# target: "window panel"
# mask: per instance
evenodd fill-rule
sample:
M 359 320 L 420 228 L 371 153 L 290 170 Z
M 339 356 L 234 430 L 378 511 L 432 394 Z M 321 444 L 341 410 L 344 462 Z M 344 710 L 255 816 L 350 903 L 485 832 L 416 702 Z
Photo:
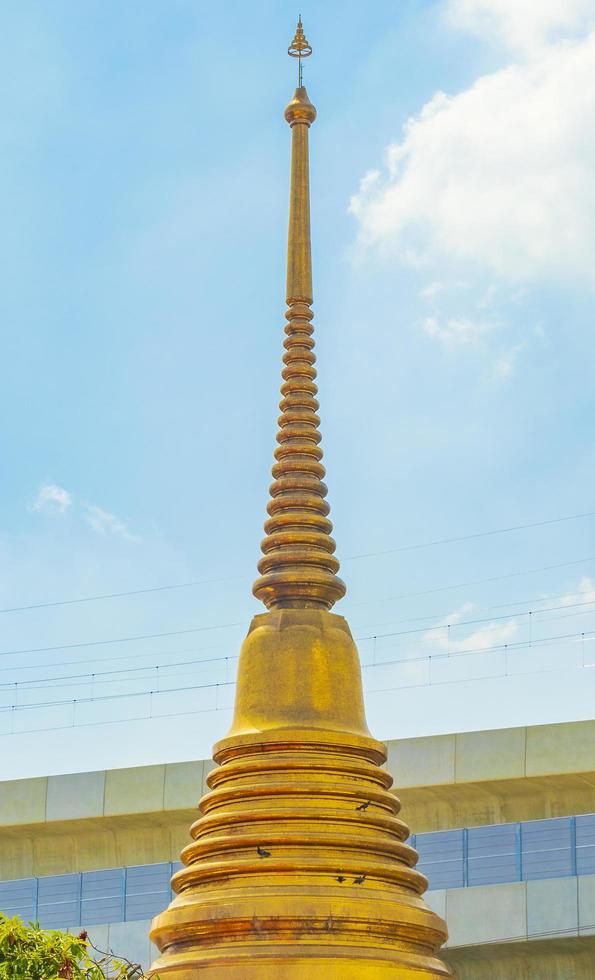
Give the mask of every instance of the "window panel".
M 518 846 L 518 832 L 516 823 L 468 829 L 468 885 L 493 884 L 517 880 L 520 864 Z
M 570 876 L 573 872 L 571 818 L 558 818 L 525 822 L 521 823 L 522 857 L 522 878 L 526 880 Z
M 438 889 L 460 887 L 464 885 L 463 850 L 463 830 L 458 830 L 420 834 L 416 835 L 416 847 L 420 856 L 418 868 L 428 878 L 430 890 Z

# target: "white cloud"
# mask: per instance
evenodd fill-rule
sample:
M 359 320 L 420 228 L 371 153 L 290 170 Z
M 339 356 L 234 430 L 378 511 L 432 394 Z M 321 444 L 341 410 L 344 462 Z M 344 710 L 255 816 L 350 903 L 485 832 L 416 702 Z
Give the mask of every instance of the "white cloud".
M 430 337 L 436 340 L 444 346 L 450 349 L 476 343 L 480 337 L 491 329 L 490 324 L 461 317 L 452 317 L 445 319 L 435 316 L 428 316 L 422 322 L 422 329 Z
M 487 309 L 493 305 L 497 292 L 497 286 L 492 282 L 485 290 L 477 304 L 477 309 Z
M 595 583 L 592 578 L 588 576 L 583 576 L 580 581 L 575 592 L 571 592 L 562 597 L 559 604 L 566 606 L 571 606 L 577 603 L 595 602 Z
M 141 539 L 137 536 L 131 533 L 125 523 L 118 518 L 113 514 L 95 505 L 89 504 L 84 504 L 87 520 L 92 529 L 97 533 L 104 535 L 109 534 L 118 536 L 132 543 L 139 543 Z
M 447 15 L 452 24 L 492 40 L 496 39 L 513 49 L 531 53 L 545 44 L 568 36 L 586 27 L 594 18 L 594 0 L 451 0 L 447 5 Z
M 138 536 L 131 533 L 126 524 L 115 515 L 94 504 L 82 502 L 80 506 L 87 522 L 96 533 L 104 535 L 114 535 L 132 543 L 140 543 L 142 539 Z M 44 484 L 40 489 L 34 502 L 28 508 L 33 511 L 48 513 L 64 513 L 74 505 L 75 499 L 72 493 L 56 484 Z
M 454 654 L 467 652 L 501 646 L 514 639 L 518 633 L 518 625 L 515 620 L 508 620 L 504 622 L 490 622 L 469 633 L 466 637 L 460 638 L 459 630 L 453 633 L 452 628 L 465 621 L 474 608 L 474 603 L 466 602 L 438 623 L 438 629 L 429 630 L 424 636 L 425 641 L 437 647 L 441 650 Z
M 526 341 L 522 341 L 498 356 L 494 364 L 494 377 L 503 381 L 511 376 L 515 368 L 518 357 L 523 350 L 528 346 Z
M 41 487 L 31 509 L 38 512 L 55 513 L 63 513 L 69 509 L 72 504 L 72 496 L 70 492 L 63 488 L 55 484 L 46 484 Z
M 419 294 L 421 298 L 430 302 L 436 299 L 437 295 L 456 290 L 464 290 L 469 288 L 469 284 L 464 281 L 451 281 L 447 282 L 439 280 L 433 280 L 421 289 Z
M 512 620 L 504 623 L 492 622 L 473 632 L 463 639 L 459 640 L 451 638 L 450 647 L 451 652 L 465 652 L 473 650 L 482 650 L 488 648 L 500 646 L 513 640 L 518 635 L 518 624 Z
M 427 300 L 433 300 L 446 288 L 446 284 L 438 280 L 433 280 L 420 290 L 420 297 Z
M 421 266 L 444 265 L 445 259 L 515 283 L 533 282 L 542 278 L 586 279 L 595 282 L 595 143 L 590 135 L 595 114 L 595 33 L 563 44 L 542 45 L 533 57 L 481 77 L 468 89 L 451 96 L 439 91 L 405 126 L 402 141 L 392 143 L 387 150 L 384 171 L 364 178 L 349 207 L 360 224 L 359 244 L 364 248 L 379 248 L 409 262 L 413 256 Z M 520 0 L 462 4 L 470 18 L 492 10 L 511 31 L 523 32 L 529 22 L 526 2 Z M 534 22 L 535 31 L 542 37 L 561 20 L 553 13 Z M 528 17 L 519 27 L 514 12 L 518 5 Z M 561 4 L 546 4 L 546 10 L 563 10 Z
M 475 603 L 467 601 L 461 605 L 458 609 L 454 610 L 436 624 L 438 627 L 447 626 L 452 626 L 457 624 L 466 616 L 472 612 L 475 607 Z M 430 636 L 429 632 L 427 635 Z

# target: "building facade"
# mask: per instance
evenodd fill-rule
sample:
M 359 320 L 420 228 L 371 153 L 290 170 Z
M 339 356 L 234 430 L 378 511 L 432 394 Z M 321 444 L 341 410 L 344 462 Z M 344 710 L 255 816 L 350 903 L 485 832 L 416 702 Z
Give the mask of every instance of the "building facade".
M 428 904 L 447 921 L 450 936 L 443 956 L 462 979 L 501 978 L 508 980 L 570 980 L 595 976 L 595 720 L 575 723 L 453 734 L 388 742 L 388 766 L 403 806 L 402 817 L 413 829 L 420 869 L 429 877 Z M 51 928 L 87 929 L 96 946 L 126 955 L 147 966 L 154 957 L 148 938 L 150 919 L 170 903 L 170 876 L 179 866 L 179 853 L 189 840 L 189 830 L 213 763 L 200 761 L 0 782 L 0 909 Z

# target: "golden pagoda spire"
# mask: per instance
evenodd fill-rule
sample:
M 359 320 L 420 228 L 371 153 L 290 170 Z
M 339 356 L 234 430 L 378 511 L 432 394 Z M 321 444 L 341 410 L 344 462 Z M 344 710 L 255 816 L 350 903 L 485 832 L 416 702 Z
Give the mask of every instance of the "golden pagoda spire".
M 346 621 L 328 610 L 345 589 L 337 577 L 320 457 L 312 333 L 308 168 L 308 130 L 316 114 L 301 84 L 284 113 L 293 131 L 283 399 L 260 578 L 253 589 L 270 610 L 254 617 L 241 649 L 233 724 L 227 737 L 214 746 L 215 769 L 208 775 L 209 790 L 199 803 L 199 818 L 191 828 L 192 841 L 182 852 L 183 869 L 172 878 L 176 899 L 153 923 L 151 937 L 162 953 L 150 974 L 163 980 L 357 980 L 431 980 L 453 976 L 437 954 L 446 937 L 446 925 L 421 900 L 428 881 L 415 868 L 417 854 L 406 842 L 410 831 L 398 817 L 400 803 L 390 790 L 392 778 L 383 767 L 387 747 L 370 736 L 365 717 L 359 656 Z M 289 52 L 311 53 L 300 22 Z
M 288 50 L 289 55 L 300 58 L 299 85 L 284 113 L 292 134 L 286 301 L 288 307 L 285 346 L 281 409 L 270 501 L 268 505 L 269 518 L 265 524 L 266 535 L 261 546 L 264 556 L 259 563 L 260 578 L 254 584 L 253 592 L 269 608 L 330 608 L 346 591 L 344 583 L 336 575 L 340 564 L 334 556 L 335 543 L 330 534 L 333 526 L 328 518 L 329 507 L 325 500 L 327 488 L 323 481 L 325 471 L 321 458 L 317 392 L 311 304 L 313 299 L 310 224 L 308 132 L 316 117 L 316 111 L 301 83 L 301 58 L 310 56 L 312 49 L 305 37 L 300 17 L 294 39 Z

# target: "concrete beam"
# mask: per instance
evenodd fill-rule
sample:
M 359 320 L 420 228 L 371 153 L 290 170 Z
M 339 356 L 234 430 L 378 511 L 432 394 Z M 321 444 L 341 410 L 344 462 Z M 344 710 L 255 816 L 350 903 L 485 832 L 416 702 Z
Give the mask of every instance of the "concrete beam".
M 0 878 L 14 878 L 177 859 L 181 847 L 188 842 L 188 827 L 196 816 L 196 804 L 206 788 L 206 776 L 214 764 L 209 760 L 0 782 Z M 573 723 L 436 736 L 388 742 L 388 766 L 395 779 L 395 788 L 403 804 L 403 818 L 416 833 L 439 830 L 595 812 L 595 720 Z

